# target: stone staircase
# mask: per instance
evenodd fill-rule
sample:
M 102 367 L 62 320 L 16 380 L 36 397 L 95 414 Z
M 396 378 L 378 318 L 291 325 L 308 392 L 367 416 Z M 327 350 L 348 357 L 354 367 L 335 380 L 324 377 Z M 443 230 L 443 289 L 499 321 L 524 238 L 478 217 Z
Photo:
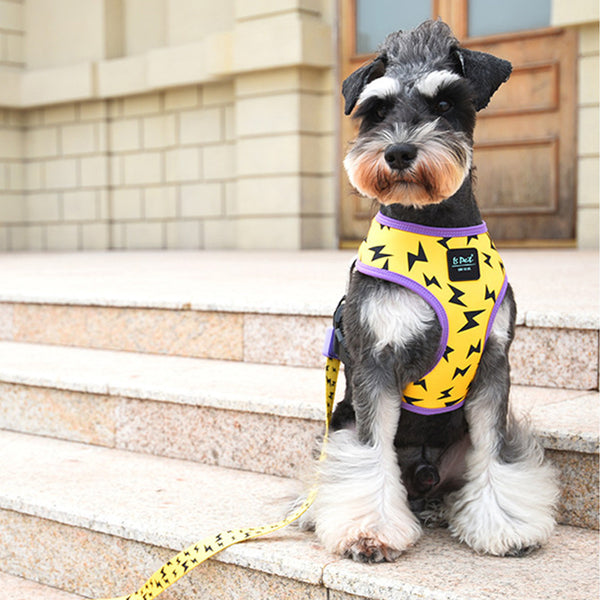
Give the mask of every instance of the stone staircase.
M 259 253 L 173 253 L 3 255 L 0 261 L 0 598 L 8 600 L 96 598 L 131 594 L 171 555 L 206 535 L 224 529 L 265 524 L 280 519 L 289 500 L 301 489 L 298 478 L 307 476 L 316 439 L 322 431 L 324 382 L 320 352 L 324 330 L 343 290 L 352 254 L 343 252 Z M 519 304 L 519 324 L 511 355 L 513 382 L 512 401 L 517 411 L 528 414 L 559 471 L 563 488 L 556 531 L 547 547 L 520 560 L 480 556 L 453 540 L 445 530 L 428 530 L 416 547 L 395 564 L 362 565 L 327 554 L 313 536 L 291 527 L 261 540 L 233 546 L 193 571 L 161 596 L 164 600 L 201 598 L 430 599 L 555 598 L 582 600 L 598 598 L 598 357 L 597 254 L 587 251 L 503 251 L 503 255 Z

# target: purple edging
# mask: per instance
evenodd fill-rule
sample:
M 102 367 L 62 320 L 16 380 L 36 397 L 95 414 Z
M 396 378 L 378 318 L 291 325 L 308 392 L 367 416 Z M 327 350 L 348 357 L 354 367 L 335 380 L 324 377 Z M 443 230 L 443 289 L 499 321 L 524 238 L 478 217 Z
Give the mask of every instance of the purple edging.
M 407 277 L 394 272 L 364 264 L 360 260 L 356 260 L 356 269 L 360 272 L 366 275 L 386 280 L 402 286 L 416 293 L 432 306 L 437 316 L 442 329 L 442 333 L 438 350 L 435 357 L 435 361 L 433 366 L 427 373 L 431 372 L 443 356 L 447 345 L 449 328 L 446 312 L 437 298 L 423 286 L 411 279 Z
M 322 351 L 322 355 L 328 358 L 338 359 L 339 361 L 339 356 L 335 353 L 334 349 L 335 345 L 335 331 L 334 327 L 328 327 L 326 331 L 324 346 Z
M 382 225 L 407 232 L 434 237 L 441 237 L 445 238 L 454 237 L 464 237 L 482 234 L 487 232 L 487 226 L 485 222 L 475 226 L 460 228 L 446 228 L 425 226 L 397 220 L 378 212 L 374 219 Z
M 409 404 L 403 401 L 402 404 L 402 410 L 408 410 L 408 411 L 423 415 L 439 414 L 442 413 L 450 412 L 459 408 L 464 404 L 464 400 L 450 406 L 445 407 L 436 409 L 421 407 Z

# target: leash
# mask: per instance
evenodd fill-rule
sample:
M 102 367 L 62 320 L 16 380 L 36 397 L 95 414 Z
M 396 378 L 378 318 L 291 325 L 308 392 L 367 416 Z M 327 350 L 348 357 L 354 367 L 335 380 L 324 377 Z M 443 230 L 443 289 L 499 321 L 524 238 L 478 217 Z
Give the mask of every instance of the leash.
M 236 544 L 260 537 L 284 528 L 302 516 L 313 503 L 317 493 L 317 485 L 315 482 L 307 497 L 301 505 L 282 520 L 270 525 L 229 530 L 206 537 L 185 549 L 173 557 L 151 576 L 144 585 L 131 595 L 112 598 L 104 600 L 152 600 L 193 569 L 224 549 Z M 325 457 L 325 452 L 334 402 L 340 361 L 337 357 L 326 356 L 326 408 L 325 431 L 319 459 L 321 462 Z

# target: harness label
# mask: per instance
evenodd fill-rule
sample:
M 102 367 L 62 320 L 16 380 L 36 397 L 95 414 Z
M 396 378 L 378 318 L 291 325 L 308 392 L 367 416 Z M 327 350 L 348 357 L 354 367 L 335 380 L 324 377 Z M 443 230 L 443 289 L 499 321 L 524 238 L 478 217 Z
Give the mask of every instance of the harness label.
M 447 251 L 447 259 L 449 278 L 452 281 L 467 281 L 478 280 L 480 277 L 479 258 L 477 249 L 473 248 L 462 248 L 458 249 L 451 249 Z

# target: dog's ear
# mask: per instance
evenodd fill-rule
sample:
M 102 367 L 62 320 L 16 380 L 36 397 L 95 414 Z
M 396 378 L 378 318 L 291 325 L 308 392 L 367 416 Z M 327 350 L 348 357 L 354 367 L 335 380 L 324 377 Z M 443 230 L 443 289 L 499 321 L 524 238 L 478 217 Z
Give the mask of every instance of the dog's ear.
M 342 91 L 345 101 L 345 115 L 349 115 L 352 111 L 362 91 L 368 83 L 378 78 L 383 76 L 386 68 L 386 59 L 384 55 L 380 55 L 371 62 L 361 67 L 345 79 L 342 85 Z
M 492 96 L 503 82 L 507 81 L 512 71 L 512 66 L 510 62 L 487 53 L 471 50 L 464 48 L 456 48 L 455 53 L 458 64 L 459 71 L 464 77 L 470 81 L 475 92 L 475 96 L 474 101 L 476 110 L 479 111 L 487 106 Z

